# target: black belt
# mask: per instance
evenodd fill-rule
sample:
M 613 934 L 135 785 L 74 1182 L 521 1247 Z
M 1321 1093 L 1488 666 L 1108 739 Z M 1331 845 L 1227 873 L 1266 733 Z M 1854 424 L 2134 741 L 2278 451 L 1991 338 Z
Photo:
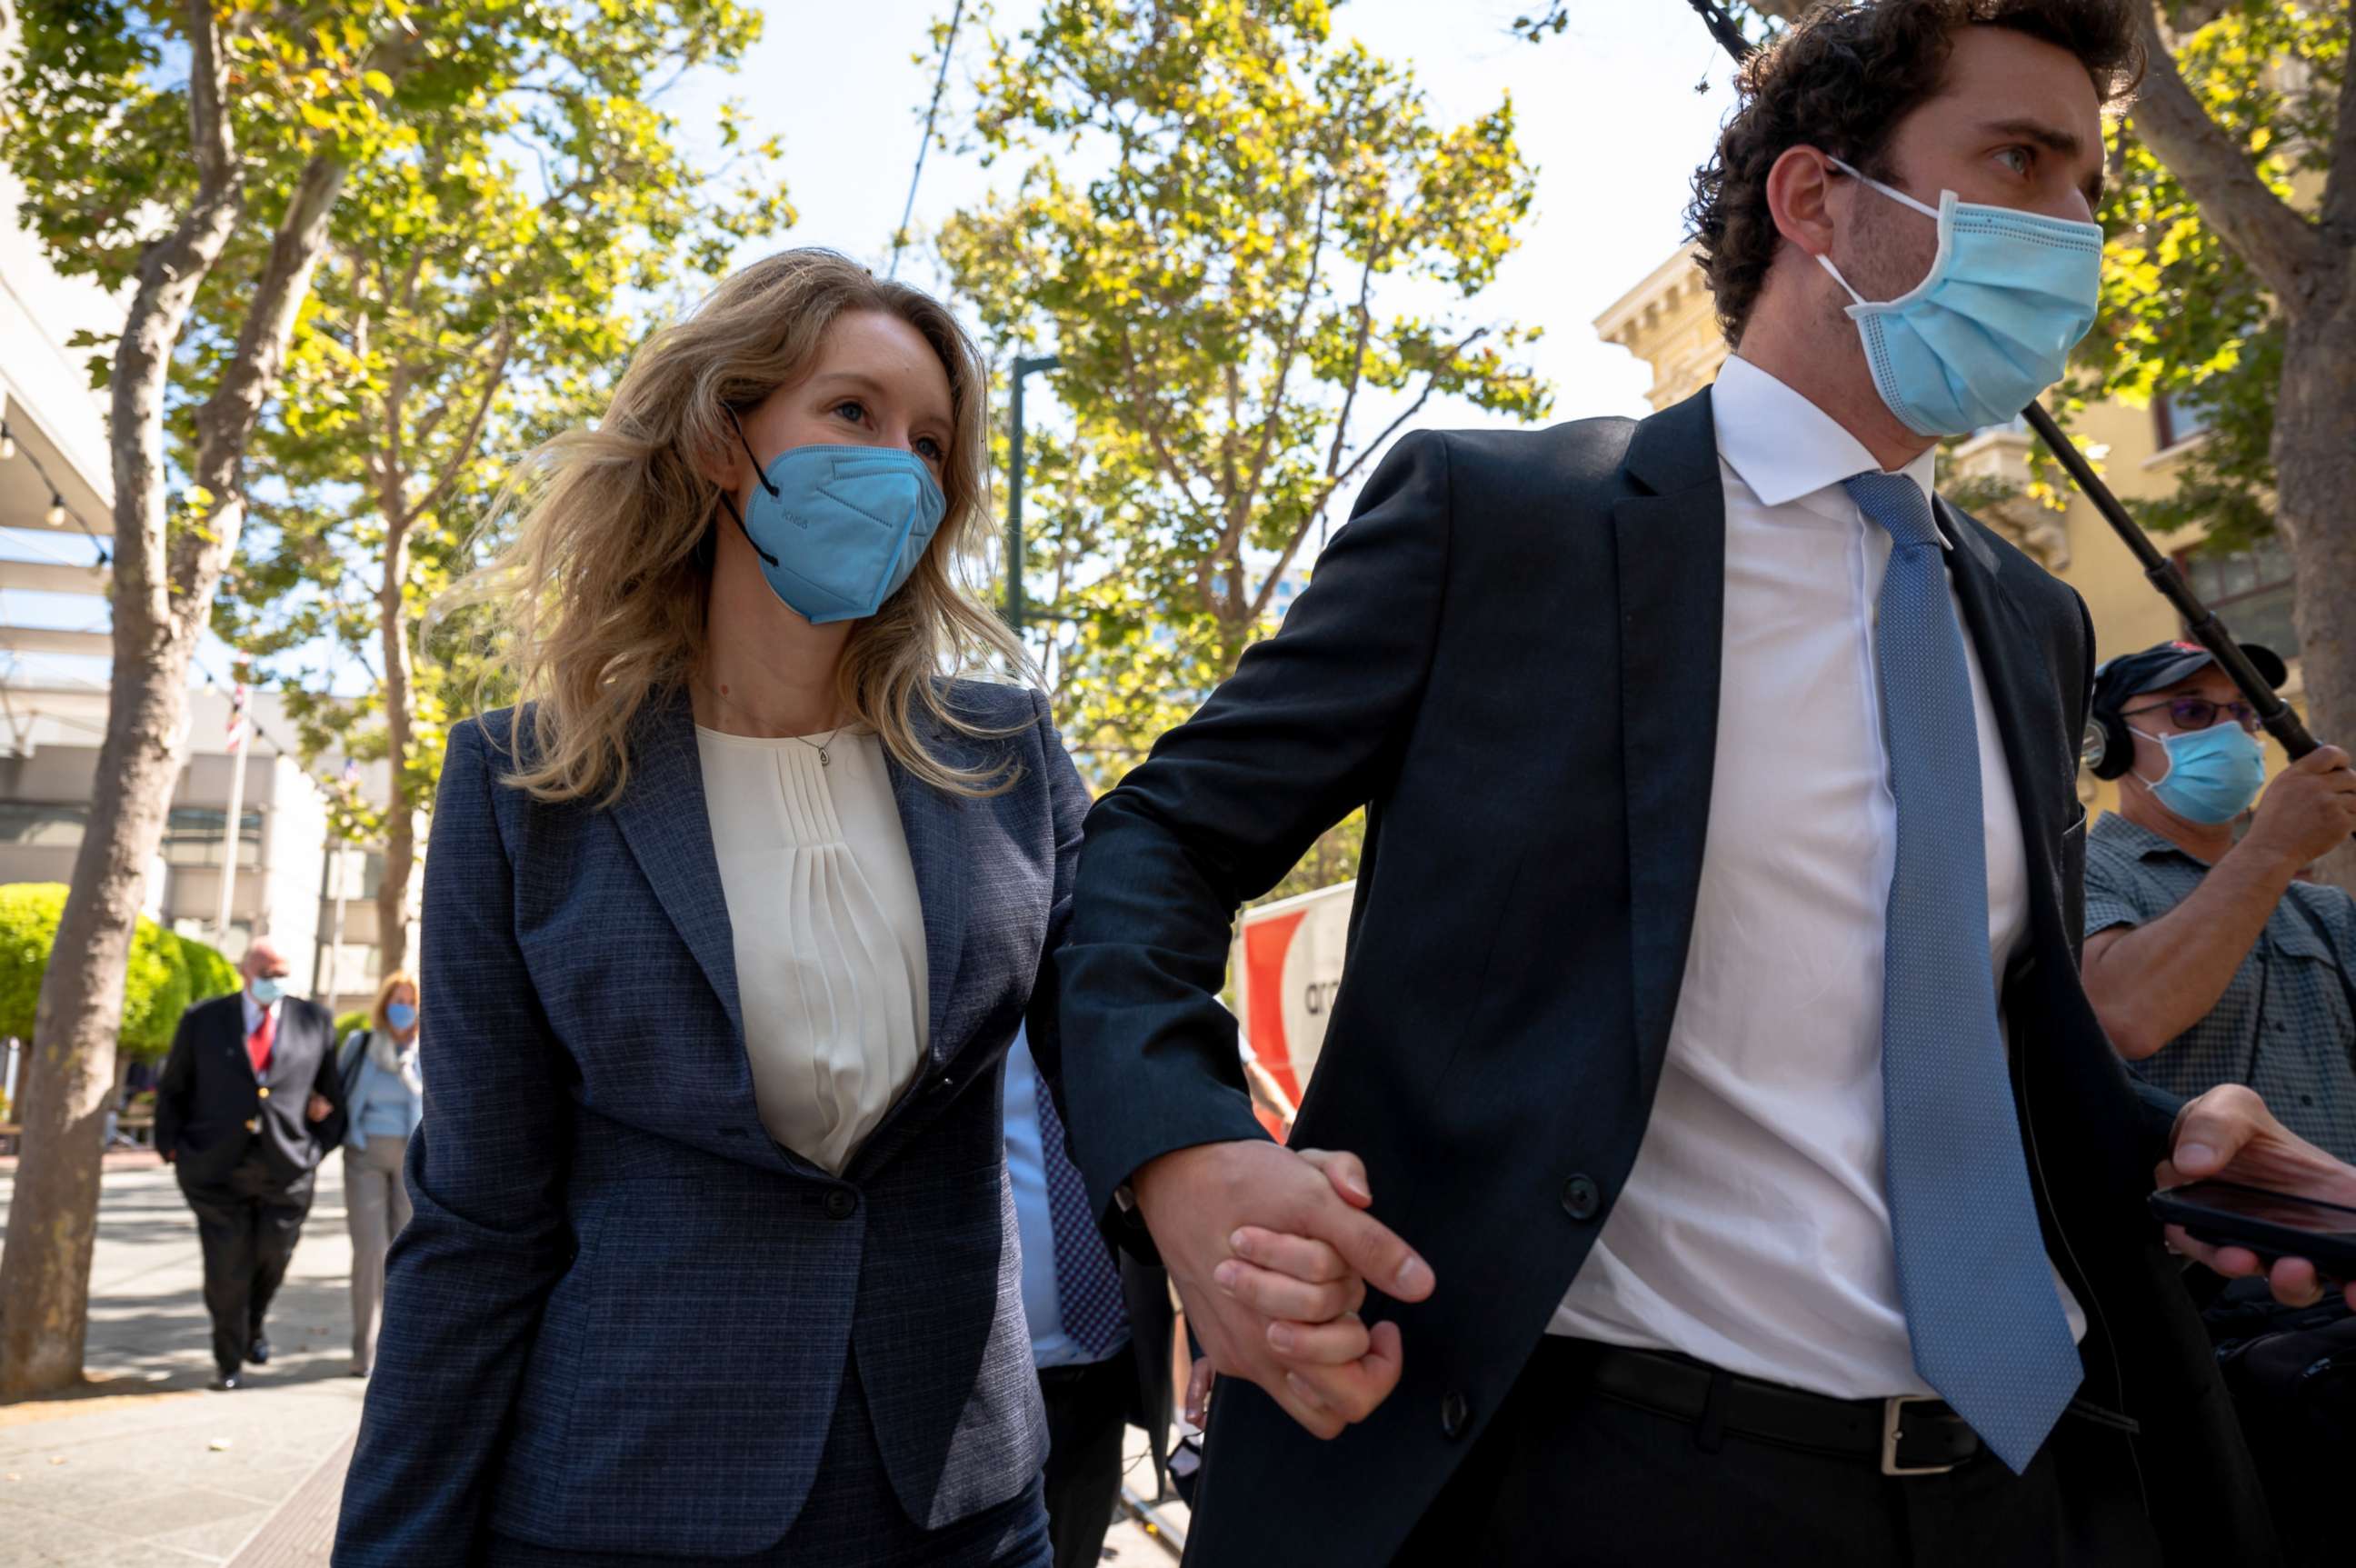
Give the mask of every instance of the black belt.
M 1943 1474 L 1976 1459 L 1984 1450 L 1977 1434 L 1943 1401 L 1932 1396 L 1898 1396 L 1878 1400 L 1842 1400 L 1728 1372 L 1686 1358 L 1583 1344 L 1586 1380 L 1605 1396 L 1673 1418 L 1780 1444 L 1835 1455 L 1878 1460 L 1881 1474 L 1898 1477 Z

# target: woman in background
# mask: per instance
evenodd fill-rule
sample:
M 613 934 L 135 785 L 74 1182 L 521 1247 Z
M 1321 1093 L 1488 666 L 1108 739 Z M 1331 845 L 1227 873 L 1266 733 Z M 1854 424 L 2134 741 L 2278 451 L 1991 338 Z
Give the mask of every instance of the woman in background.
M 356 1030 L 343 1042 L 338 1060 L 348 1121 L 343 1155 L 347 1217 L 352 1245 L 351 1294 L 353 1317 L 352 1376 L 367 1376 L 371 1366 L 374 1337 L 389 1244 L 409 1221 L 412 1208 L 403 1182 L 403 1159 L 422 1111 L 423 1088 L 417 1063 L 419 994 L 414 976 L 397 970 L 382 979 L 367 1029 Z
M 502 618 L 523 705 L 453 727 L 434 822 L 423 916 L 429 1109 L 409 1171 L 417 1212 L 390 1266 L 388 1317 L 338 1527 L 337 1564 L 770 1564 L 1033 1568 L 1048 1560 L 1040 1476 L 1046 1434 L 1022 1313 L 1016 1224 L 1002 1161 L 1002 1060 L 1065 917 L 1087 796 L 1035 691 L 944 671 L 1026 666 L 1020 646 L 954 574 L 986 541 L 984 367 L 942 306 L 826 251 L 794 251 L 752 265 L 638 350 L 601 421 L 543 447 L 512 553 L 476 596 Z

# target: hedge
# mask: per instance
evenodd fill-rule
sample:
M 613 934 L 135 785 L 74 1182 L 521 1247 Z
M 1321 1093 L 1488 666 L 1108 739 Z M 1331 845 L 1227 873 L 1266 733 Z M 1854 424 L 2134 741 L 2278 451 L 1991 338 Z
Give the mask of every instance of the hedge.
M 166 929 L 143 915 L 137 921 L 128 963 L 119 1047 L 135 1059 L 157 1059 L 166 1053 L 181 1014 L 191 1002 L 234 991 L 241 983 L 235 969 L 211 947 Z M 32 1039 L 39 991 L 68 892 L 61 884 L 0 885 L 0 1034 Z

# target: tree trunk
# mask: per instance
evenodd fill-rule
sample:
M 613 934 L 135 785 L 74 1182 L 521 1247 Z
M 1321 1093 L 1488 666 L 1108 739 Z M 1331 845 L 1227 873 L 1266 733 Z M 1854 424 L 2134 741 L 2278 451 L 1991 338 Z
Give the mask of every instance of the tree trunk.
M 2348 500 L 2356 494 L 2356 278 L 2338 298 L 2293 319 L 2287 332 L 2273 440 L 2277 478 L 2276 522 L 2292 552 L 2295 569 L 2294 607 L 2309 728 L 2319 739 L 2356 752 L 2356 516 Z M 2344 845 L 2321 864 L 2320 875 L 2356 894 L 2356 845 Z
M 189 658 L 204 613 L 176 603 L 166 561 L 164 478 L 164 395 L 173 350 L 196 292 L 226 244 L 239 216 L 242 191 L 221 96 L 226 75 L 209 0 L 191 0 L 190 119 L 200 188 L 186 214 L 145 253 L 113 364 L 111 421 L 114 542 L 110 705 L 90 818 L 53 945 L 41 987 L 19 1120 L 24 1133 L 5 1252 L 0 1252 L 0 1400 L 62 1389 L 81 1381 L 105 1097 L 112 1083 L 127 964 L 147 866 L 156 852 L 181 757 Z
M 383 870 L 376 902 L 380 950 L 379 977 L 405 967 L 409 891 L 414 857 L 414 806 L 409 797 L 405 769 L 413 731 L 413 687 L 402 592 L 408 571 L 407 527 L 389 514 L 380 596 L 380 625 L 391 783 L 386 817 Z

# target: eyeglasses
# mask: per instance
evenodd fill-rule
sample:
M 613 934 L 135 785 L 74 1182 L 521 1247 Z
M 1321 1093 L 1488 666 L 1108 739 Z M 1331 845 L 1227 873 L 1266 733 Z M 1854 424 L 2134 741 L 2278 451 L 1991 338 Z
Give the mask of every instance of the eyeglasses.
M 2245 731 L 2255 734 L 2260 727 L 2257 713 L 2250 703 L 2239 700 L 2222 703 L 2197 697 L 2180 697 L 2169 702 L 2120 712 L 2123 718 L 2165 710 L 2179 731 L 2202 731 L 2215 725 L 2222 714 L 2230 714 Z

